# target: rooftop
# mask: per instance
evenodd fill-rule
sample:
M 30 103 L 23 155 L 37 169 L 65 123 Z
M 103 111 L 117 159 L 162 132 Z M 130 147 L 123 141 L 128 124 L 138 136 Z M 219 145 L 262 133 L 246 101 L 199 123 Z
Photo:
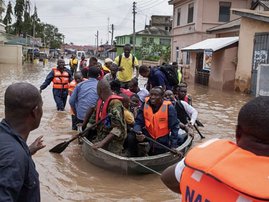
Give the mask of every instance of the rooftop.
M 227 30 L 240 28 L 241 19 L 239 18 L 237 19 L 236 19 L 227 23 L 213 27 L 207 30 L 207 32 L 211 33 L 214 32 Z
M 260 11 L 245 9 L 231 9 L 232 13 L 240 16 L 249 18 L 261 21 L 268 22 L 269 22 L 269 11 Z
M 183 51 L 193 51 L 197 52 L 207 50 L 214 51 L 212 52 L 219 50 L 235 43 L 239 41 L 239 37 L 226 37 L 222 38 L 215 38 L 207 39 L 203 41 L 199 42 L 189 46 L 182 49 L 180 50 Z

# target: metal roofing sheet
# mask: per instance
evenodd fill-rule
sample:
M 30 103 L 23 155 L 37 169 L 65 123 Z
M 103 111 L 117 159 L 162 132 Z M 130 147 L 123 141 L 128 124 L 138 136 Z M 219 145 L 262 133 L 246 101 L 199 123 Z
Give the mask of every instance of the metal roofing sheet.
M 199 42 L 189 46 L 182 49 L 180 50 L 183 51 L 192 51 L 207 50 L 216 51 L 223 48 L 233 44 L 239 41 L 239 37 L 226 37 L 222 38 L 215 38 L 207 39 L 203 41 Z

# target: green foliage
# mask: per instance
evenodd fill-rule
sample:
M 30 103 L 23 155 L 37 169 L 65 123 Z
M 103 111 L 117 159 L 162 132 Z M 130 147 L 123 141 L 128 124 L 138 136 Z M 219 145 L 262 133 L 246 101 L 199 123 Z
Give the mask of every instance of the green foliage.
M 12 5 L 10 1 L 9 2 L 7 8 L 6 14 L 4 18 L 3 22 L 6 26 L 6 32 L 9 33 L 10 33 L 11 29 L 12 17 L 13 13 L 12 9 Z
M 12 19 L 11 15 L 13 14 L 12 10 L 12 6 L 10 2 L 9 3 L 7 9 L 5 20 L 7 26 L 6 27 L 7 32 L 11 34 L 19 35 L 23 35 L 25 37 L 30 35 L 35 37 L 36 38 L 41 38 L 44 45 L 45 46 L 51 48 L 60 48 L 63 42 L 64 35 L 58 32 L 58 28 L 53 25 L 49 24 L 42 23 L 38 16 L 37 10 L 36 6 L 34 9 L 34 13 L 30 16 L 30 0 L 16 0 L 16 3 L 14 9 L 14 14 L 16 21 L 13 25 L 12 23 Z
M 147 41 L 142 41 L 141 47 L 137 48 L 136 51 L 136 57 L 139 59 L 145 60 L 156 61 L 160 60 L 161 58 L 165 61 L 163 62 L 169 62 L 170 58 L 171 50 L 170 46 L 164 46 L 154 43 L 155 42 L 151 43 L 150 42 L 146 40 Z
M 16 3 L 14 9 L 15 16 L 16 20 L 15 25 L 15 32 L 20 35 L 22 33 L 23 23 L 23 18 L 25 6 L 25 4 L 24 0 L 16 0 Z

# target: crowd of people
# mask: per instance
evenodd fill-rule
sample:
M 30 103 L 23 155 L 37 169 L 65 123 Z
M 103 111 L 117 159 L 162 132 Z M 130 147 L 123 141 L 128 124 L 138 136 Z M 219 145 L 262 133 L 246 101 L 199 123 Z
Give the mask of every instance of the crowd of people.
M 64 111 L 68 94 L 71 108 L 72 124 L 72 129 L 76 131 L 79 124 L 83 129 L 100 122 L 88 135 L 94 144 L 93 149 L 103 148 L 113 153 L 124 156 L 140 156 L 155 155 L 167 152 L 166 147 L 174 149 L 183 144 L 189 135 L 193 137 L 193 129 L 197 121 L 198 112 L 192 105 L 192 99 L 187 93 L 187 84 L 181 81 L 182 75 L 175 62 L 167 68 L 178 77 L 178 84 L 171 83 L 169 72 L 157 67 L 138 66 L 137 59 L 130 53 L 131 45 L 125 45 L 123 54 L 112 60 L 107 58 L 103 67 L 95 57 L 90 58 L 89 67 L 84 57 L 80 64 L 73 59 L 72 63 L 75 67 L 70 70 L 65 67 L 64 60 L 59 59 L 56 67 L 52 68 L 39 90 L 29 83 L 16 83 L 9 86 L 4 95 L 5 111 L 5 117 L 0 124 L 0 169 L 1 173 L 0 184 L 0 201 L 40 201 L 40 194 L 38 174 L 31 156 L 41 149 L 45 147 L 42 137 L 38 137 L 28 148 L 26 142 L 30 132 L 38 127 L 43 113 L 42 107 L 43 103 L 40 94 L 52 81 L 53 85 L 53 94 L 58 111 Z M 163 173 L 161 178 L 165 185 L 174 192 L 182 193 L 182 201 L 269 201 L 267 164 L 269 153 L 269 139 L 267 126 L 269 97 L 258 97 L 245 104 L 239 112 L 236 130 L 236 143 L 224 140 L 213 139 L 192 149 L 182 161 L 166 169 Z M 149 79 L 145 88 L 139 87 L 138 74 Z M 133 78 L 133 72 L 136 68 L 136 76 Z M 149 139 L 157 140 L 157 144 Z
M 139 151 L 140 145 L 145 145 L 149 150 L 142 155 L 153 155 L 167 152 L 167 150 L 160 146 L 148 141 L 145 136 L 152 138 L 163 145 L 172 148 L 176 148 L 182 144 L 187 138 L 187 134 L 193 135 L 192 130 L 194 124 L 197 118 L 197 111 L 185 100 L 190 100 L 186 94 L 187 84 L 178 82 L 179 83 L 173 86 L 169 83 L 169 79 L 165 73 L 157 67 L 148 67 L 144 65 L 139 67 L 137 58 L 131 54 L 131 46 L 126 44 L 123 50 L 124 52 L 113 60 L 109 58 L 105 59 L 103 67 L 94 56 L 90 58 L 88 67 L 83 56 L 80 64 L 73 55 L 70 60 L 70 65 L 71 71 L 64 67 L 63 59 L 58 60 L 58 66 L 51 71 L 44 82 L 40 87 L 40 92 L 46 88 L 53 81 L 53 92 L 55 101 L 57 106 L 57 110 L 62 111 L 65 107 L 68 91 L 70 96 L 69 101 L 72 117 L 72 129 L 76 131 L 79 124 L 84 129 L 104 118 L 109 114 L 111 115 L 98 125 L 96 129 L 96 137 L 93 141 L 95 144 L 95 148 L 104 148 L 120 155 L 133 156 L 137 156 L 141 155 Z M 148 78 L 146 88 L 139 86 L 138 75 Z M 172 66 L 177 74 L 177 67 Z M 136 74 L 133 78 L 133 76 L 136 69 Z M 75 78 L 72 80 L 72 74 Z

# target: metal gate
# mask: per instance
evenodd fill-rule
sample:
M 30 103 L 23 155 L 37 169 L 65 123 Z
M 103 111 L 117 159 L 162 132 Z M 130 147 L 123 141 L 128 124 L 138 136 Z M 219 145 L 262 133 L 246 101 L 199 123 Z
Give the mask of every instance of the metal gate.
M 261 64 L 269 64 L 269 32 L 265 32 L 267 33 L 256 33 L 255 36 L 254 41 L 253 58 L 252 62 L 251 81 L 251 93 L 252 95 L 256 95 L 257 81 L 257 67 Z

